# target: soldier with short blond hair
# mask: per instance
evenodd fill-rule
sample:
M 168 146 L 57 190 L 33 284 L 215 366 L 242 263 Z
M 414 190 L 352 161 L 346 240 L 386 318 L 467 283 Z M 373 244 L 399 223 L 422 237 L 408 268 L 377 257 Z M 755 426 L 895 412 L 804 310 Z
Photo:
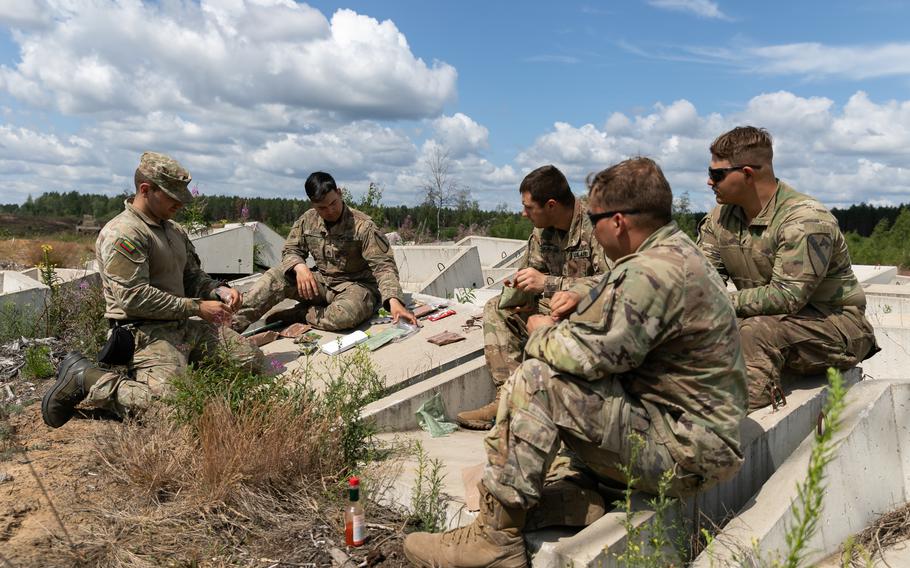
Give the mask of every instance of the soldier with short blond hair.
M 749 380 L 750 410 L 784 401 L 781 379 L 784 370 L 801 375 L 823 372 L 827 367 L 850 368 L 878 351 L 872 326 L 864 316 L 866 299 L 853 271 L 847 244 L 835 218 L 820 202 L 777 179 L 772 165 L 773 151 L 771 135 L 764 129 L 744 125 L 719 136 L 712 144 L 708 183 L 714 192 L 718 205 L 700 222 L 698 243 L 722 277 L 733 281 L 737 289 L 729 295 L 738 316 Z

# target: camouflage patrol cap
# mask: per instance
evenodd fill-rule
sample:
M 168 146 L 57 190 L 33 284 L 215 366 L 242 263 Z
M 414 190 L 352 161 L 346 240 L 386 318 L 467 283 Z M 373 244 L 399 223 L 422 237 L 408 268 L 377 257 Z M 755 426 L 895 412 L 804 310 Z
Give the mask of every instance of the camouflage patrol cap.
M 144 152 L 141 157 L 138 170 L 154 183 L 168 195 L 184 204 L 189 203 L 192 199 L 192 195 L 187 186 L 192 179 L 189 172 L 174 159 L 163 154 L 152 152 Z

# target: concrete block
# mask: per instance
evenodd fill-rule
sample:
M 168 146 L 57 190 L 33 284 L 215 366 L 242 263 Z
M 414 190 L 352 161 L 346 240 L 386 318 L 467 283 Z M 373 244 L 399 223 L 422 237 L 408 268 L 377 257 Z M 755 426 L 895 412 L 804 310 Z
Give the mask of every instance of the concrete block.
M 849 391 L 840 431 L 836 434 L 834 458 L 825 470 L 825 501 L 817 532 L 807 544 L 807 562 L 813 563 L 831 554 L 851 535 L 860 531 L 882 514 L 907 502 L 910 477 L 907 454 L 909 434 L 910 380 L 888 381 L 864 381 Z M 717 537 L 718 545 L 698 557 L 694 566 L 705 567 L 725 564 L 736 551 L 749 550 L 754 539 L 762 551 L 786 550 L 785 531 L 791 520 L 790 504 L 797 496 L 797 484 L 804 480 L 814 442 L 813 437 L 807 437 Z
M 853 271 L 861 285 L 872 284 L 890 284 L 897 275 L 899 269 L 895 266 L 867 265 L 853 265 Z
M 419 406 L 438 393 L 443 402 L 448 419 L 453 421 L 455 415 L 463 411 L 477 408 L 492 401 L 496 393 L 484 357 L 480 356 L 465 363 L 420 382 L 395 392 L 388 396 L 365 407 L 362 414 L 365 418 L 371 419 L 380 431 L 385 432 L 414 430 L 416 426 L 416 412 Z
M 464 247 L 477 247 L 481 264 L 485 268 L 490 268 L 508 263 L 523 256 L 527 244 L 526 240 L 511 239 L 491 237 L 469 236 L 455 243 L 455 246 Z

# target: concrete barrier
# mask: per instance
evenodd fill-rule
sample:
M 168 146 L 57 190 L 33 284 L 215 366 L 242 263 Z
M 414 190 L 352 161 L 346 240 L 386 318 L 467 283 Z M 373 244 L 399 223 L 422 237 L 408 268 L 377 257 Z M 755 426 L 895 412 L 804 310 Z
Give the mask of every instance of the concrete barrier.
M 811 564 L 833 553 L 850 536 L 859 532 L 882 514 L 907 502 L 910 495 L 910 380 L 885 381 L 864 381 L 849 391 L 840 429 L 833 440 L 836 445 L 833 459 L 825 470 L 825 495 L 823 509 L 816 534 L 806 543 L 806 564 Z M 754 497 L 747 502 L 716 538 L 716 544 L 697 558 L 694 566 L 705 568 L 729 563 L 736 553 L 752 550 L 754 542 L 758 550 L 767 552 L 786 550 L 785 532 L 792 518 L 790 505 L 797 497 L 797 484 L 805 479 L 814 440 L 808 436 L 777 470 Z
M 827 388 L 825 376 L 803 377 L 787 394 L 787 405 L 776 411 L 769 408 L 758 410 L 748 415 L 741 426 L 741 435 L 744 463 L 738 474 L 730 480 L 701 493 L 681 507 L 683 520 L 691 527 L 695 511 L 710 522 L 721 525 L 729 515 L 747 502 L 813 429 L 822 406 Z M 603 517 L 593 524 L 574 534 L 555 531 L 528 534 L 529 546 L 538 551 L 532 566 L 546 568 L 561 568 L 565 566 L 601 568 L 618 567 L 615 556 L 624 552 L 626 545 L 626 532 L 622 525 L 623 513 L 616 511 Z M 633 505 L 637 523 L 648 524 L 653 520 L 654 513 L 649 509 L 645 500 L 640 498 Z M 859 368 L 844 372 L 845 383 L 849 386 L 859 381 L 861 374 Z

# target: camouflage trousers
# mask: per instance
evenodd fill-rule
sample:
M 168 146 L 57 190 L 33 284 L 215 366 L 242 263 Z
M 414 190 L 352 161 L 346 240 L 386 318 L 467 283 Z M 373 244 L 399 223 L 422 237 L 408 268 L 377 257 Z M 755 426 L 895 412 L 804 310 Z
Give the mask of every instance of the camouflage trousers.
M 810 305 L 794 315 L 756 316 L 740 319 L 739 323 L 744 357 L 748 373 L 750 411 L 772 404 L 772 397 L 779 398 L 782 394 L 782 373 L 787 370 L 799 376 L 824 372 L 829 367 L 846 369 L 854 366 L 879 350 L 871 324 L 866 319 L 862 308 L 846 307 L 841 312 L 825 315 Z
M 227 349 L 230 356 L 244 364 L 264 370 L 265 362 L 261 351 L 228 327 L 214 325 L 201 320 L 190 320 L 139 324 L 133 328 L 136 348 L 131 364 L 127 367 L 128 373 L 106 372 L 90 389 L 85 401 L 93 406 L 110 410 L 122 416 L 147 410 L 155 400 L 171 393 L 171 379 L 185 372 L 189 362 L 196 362 L 220 347 Z
M 524 347 L 528 338 L 526 323 L 531 315 L 540 314 L 549 315 L 549 298 L 540 298 L 535 306 L 524 308 L 512 308 L 502 309 L 498 308 L 500 296 L 495 296 L 485 303 L 483 314 L 484 349 L 487 364 L 490 369 L 492 379 L 497 388 L 501 387 L 522 362 Z
M 354 328 L 370 318 L 375 312 L 379 302 L 378 294 L 370 287 L 358 282 L 345 282 L 327 286 L 322 275 L 317 272 L 313 273 L 318 285 L 318 296 L 311 300 L 304 300 L 299 296 L 295 280 L 279 267 L 275 267 L 264 273 L 248 292 L 243 295 L 243 305 L 236 315 L 234 329 L 242 329 L 258 319 L 275 305 L 285 299 L 293 299 L 299 302 L 298 306 L 289 311 L 282 312 L 281 319 L 287 322 L 296 321 L 308 323 L 318 330 L 336 331 Z
M 599 477 L 623 483 L 628 480 L 618 466 L 627 465 L 638 479 L 635 488 L 656 494 L 659 480 L 666 470 L 675 472 L 669 492 L 672 496 L 693 494 L 701 485 L 701 477 L 681 469 L 660 439 L 644 408 L 626 393 L 618 378 L 605 378 L 608 397 L 592 389 L 592 383 L 569 375 L 555 373 L 547 364 L 534 359 L 524 361 L 504 385 L 495 425 L 485 439 L 488 461 L 482 481 L 487 490 L 506 506 L 530 508 L 538 504 L 543 486 L 562 442 L 589 470 Z

